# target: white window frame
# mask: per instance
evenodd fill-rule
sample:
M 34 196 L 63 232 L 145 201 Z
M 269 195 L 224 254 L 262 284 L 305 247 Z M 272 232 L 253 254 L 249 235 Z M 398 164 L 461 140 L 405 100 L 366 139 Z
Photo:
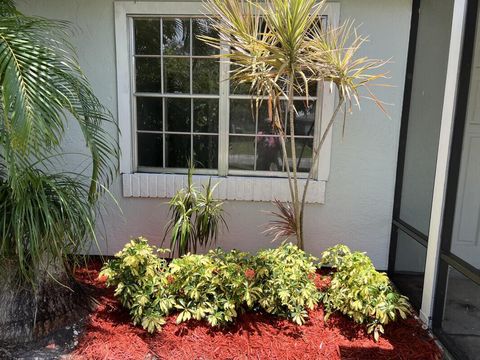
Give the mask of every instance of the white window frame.
M 159 173 L 136 173 L 135 125 L 133 120 L 135 117 L 133 103 L 133 76 L 131 67 L 132 47 L 134 34 L 132 30 L 133 16 L 198 16 L 204 14 L 206 10 L 201 2 L 174 2 L 116 1 L 114 5 L 115 9 L 115 27 L 117 82 L 117 105 L 120 134 L 119 142 L 121 150 L 120 169 L 122 175 L 123 197 L 146 197 L 161 198 L 170 197 L 186 183 L 186 175 L 165 172 Z M 228 144 L 229 130 L 227 121 L 219 121 L 219 152 L 218 175 L 211 176 L 213 180 L 222 179 L 216 191 L 219 198 L 225 200 L 271 201 L 277 199 L 284 201 L 289 200 L 288 181 L 283 177 L 267 172 L 246 172 L 230 171 L 228 176 Z M 320 152 L 319 160 L 307 198 L 308 203 L 325 203 L 325 187 L 330 171 L 332 134 L 330 130 Z M 317 101 L 317 116 L 314 135 L 314 145 L 320 137 L 334 111 L 335 94 L 331 92 L 328 84 L 324 84 Z M 229 83 L 221 80 L 228 77 L 228 62 L 222 59 L 220 65 L 220 92 L 219 113 L 229 113 Z M 333 26 L 339 26 L 340 3 L 328 3 L 322 15 L 327 16 L 329 24 Z M 195 181 L 201 183 L 207 182 L 210 175 L 196 175 Z M 301 179 L 300 186 L 306 181 Z

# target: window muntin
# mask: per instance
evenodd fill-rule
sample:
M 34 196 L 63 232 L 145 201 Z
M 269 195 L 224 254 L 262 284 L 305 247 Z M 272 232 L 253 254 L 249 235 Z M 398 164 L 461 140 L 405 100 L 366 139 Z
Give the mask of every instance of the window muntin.
M 226 168 L 229 175 L 265 175 L 284 176 L 285 170 L 279 136 L 274 134 L 269 123 L 265 101 L 259 108 L 257 114 L 252 103 L 252 98 L 245 87 L 234 87 L 226 84 L 226 112 L 220 112 L 220 68 L 218 59 L 211 56 L 219 52 L 196 38 L 198 34 L 215 36 L 205 17 L 177 17 L 163 16 L 148 18 L 133 18 L 134 38 L 134 98 L 136 142 L 136 167 L 138 171 L 159 172 L 184 172 L 189 158 L 193 160 L 200 173 L 217 173 L 220 166 Z M 294 98 L 297 112 L 295 133 L 298 171 L 306 173 L 310 170 L 315 139 L 315 120 L 320 117 L 322 101 L 320 88 L 316 84 L 309 89 L 309 98 L 298 96 Z M 221 136 L 220 122 L 224 122 L 225 136 Z M 290 147 L 288 140 L 286 144 L 291 168 Z M 226 154 L 219 156 L 219 148 L 223 148 Z

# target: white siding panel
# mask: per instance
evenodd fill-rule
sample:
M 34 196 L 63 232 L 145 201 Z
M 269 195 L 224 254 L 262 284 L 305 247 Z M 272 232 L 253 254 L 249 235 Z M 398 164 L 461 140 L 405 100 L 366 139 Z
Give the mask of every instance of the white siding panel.
M 216 198 L 223 200 L 230 200 L 264 202 L 269 202 L 277 199 L 281 201 L 290 201 L 290 193 L 287 179 L 283 178 L 239 177 L 222 177 L 212 176 L 212 185 L 219 183 L 215 192 Z M 179 190 L 187 186 L 187 176 L 175 174 L 124 174 L 122 178 L 123 180 L 123 196 L 126 198 L 170 198 Z M 309 187 L 309 192 L 307 198 L 307 203 L 323 203 L 325 194 L 325 181 L 311 181 Z M 210 176 L 194 176 L 193 180 L 195 185 L 200 188 L 208 183 Z M 302 190 L 306 180 L 299 180 L 299 191 L 303 191 Z

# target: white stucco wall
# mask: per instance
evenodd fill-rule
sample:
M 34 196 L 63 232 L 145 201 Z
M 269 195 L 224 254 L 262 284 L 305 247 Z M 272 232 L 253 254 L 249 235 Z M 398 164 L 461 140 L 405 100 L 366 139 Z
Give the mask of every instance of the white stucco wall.
M 405 73 L 411 10 L 411 0 L 341 0 L 341 19 L 354 18 L 361 27 L 361 33 L 370 36 L 370 42 L 364 46 L 363 54 L 373 58 L 393 59 L 387 67 L 391 78 L 389 82 L 393 87 L 375 90 L 382 100 L 393 105 L 388 108 L 390 120 L 370 102 L 364 101 L 361 109 L 348 118 L 345 134 L 342 138 L 342 124 L 339 120 L 334 129 L 333 140 L 331 174 L 327 184 L 325 205 L 309 205 L 305 217 L 306 245 L 307 250 L 317 255 L 326 247 L 342 242 L 357 250 L 366 251 L 379 269 L 386 269 L 387 265 L 398 140 Z M 111 111 L 116 114 L 116 86 L 113 0 L 17 0 L 18 8 L 26 13 L 71 21 L 75 26 L 75 35 L 72 41 L 78 49 L 80 61 L 98 96 Z M 162 238 L 167 212 L 166 200 L 121 198 L 120 177 L 111 188 L 123 210 L 123 215 L 112 207 L 108 215 L 104 215 L 105 229 L 98 232 L 104 253 L 110 254 L 118 251 L 131 236 L 143 235 L 156 243 Z M 273 209 L 269 203 L 227 202 L 225 206 L 229 229 L 222 237 L 218 245 L 228 249 L 254 250 L 275 245 L 260 232 L 270 217 L 264 212 Z M 82 144 L 73 127 L 68 140 L 69 150 L 81 150 Z

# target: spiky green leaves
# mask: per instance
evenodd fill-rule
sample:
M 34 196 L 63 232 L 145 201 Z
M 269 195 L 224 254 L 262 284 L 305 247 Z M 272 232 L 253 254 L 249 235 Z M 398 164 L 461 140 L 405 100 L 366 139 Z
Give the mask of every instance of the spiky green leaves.
M 6 168 L 22 167 L 21 162 L 28 158 L 44 159 L 60 151 L 59 147 L 68 119 L 73 118 L 79 124 L 87 147 L 92 157 L 92 175 L 91 198 L 98 189 L 97 182 L 109 181 L 115 172 L 118 152 L 115 133 L 110 131 L 117 128 L 111 115 L 101 104 L 94 94 L 78 63 L 71 45 L 67 40 L 68 28 L 66 23 L 50 21 L 42 18 L 30 18 L 17 13 L 13 13 L 0 19 L 0 100 L 2 112 L 1 131 L 1 144 L 5 154 Z M 106 126 L 110 127 L 107 132 Z
M 16 174 L 16 189 L 21 189 L 20 195 L 14 192 L 9 181 L 5 180 L 0 181 L 0 262 L 13 259 L 20 272 L 21 278 L 35 284 L 37 275 L 42 275 L 42 270 L 48 269 L 50 264 L 57 264 L 65 259 L 66 255 L 74 253 L 87 244 L 87 235 L 90 240 L 94 239 L 94 223 L 95 215 L 88 200 L 88 188 L 82 178 L 74 178 L 65 174 L 56 174 L 50 175 L 33 168 L 27 168 Z
M 176 251 L 179 256 L 185 255 L 189 252 L 195 253 L 198 247 L 205 247 L 216 242 L 219 233 L 222 226 L 227 227 L 223 214 L 223 203 L 214 198 L 214 191 L 218 184 L 212 185 L 210 180 L 200 191 L 193 182 L 193 167 L 190 167 L 188 173 L 188 185 L 184 189 L 180 189 L 169 202 L 171 219 L 167 224 L 164 240 L 170 234 L 170 248 L 172 252 Z
M 228 59 L 232 64 L 231 81 L 251 84 L 252 93 L 258 95 L 280 95 L 287 96 L 287 90 L 293 80 L 296 93 L 308 96 L 308 86 L 317 81 L 332 82 L 338 89 L 343 98 L 358 102 L 358 90 L 373 81 L 382 78 L 385 74 L 377 72 L 386 62 L 357 55 L 359 51 L 367 39 L 359 35 L 351 20 L 338 27 L 322 24 L 320 16 L 327 5 L 325 1 L 319 2 L 312 0 L 275 0 L 263 1 L 209 0 L 205 4 L 212 16 L 212 24 L 221 35 L 219 39 L 208 37 L 199 37 L 204 41 L 217 48 L 226 48 L 230 50 L 219 57 Z
M 69 34 L 67 23 L 25 16 L 16 11 L 12 1 L 2 1 L 0 7 L 0 155 L 0 198 L 0 262 L 6 259 L 17 262 L 22 278 L 34 283 L 39 269 L 48 270 L 48 261 L 58 264 L 65 260 L 66 256 L 87 245 L 89 240 L 94 239 L 95 203 L 99 194 L 109 184 L 116 172 L 118 154 L 117 137 L 117 127 L 111 115 L 95 96 L 79 65 L 73 48 L 67 39 Z M 67 173 L 55 174 L 54 170 L 62 166 L 58 160 L 62 153 L 61 142 L 68 122 L 73 120 L 78 124 L 91 160 L 90 175 Z

